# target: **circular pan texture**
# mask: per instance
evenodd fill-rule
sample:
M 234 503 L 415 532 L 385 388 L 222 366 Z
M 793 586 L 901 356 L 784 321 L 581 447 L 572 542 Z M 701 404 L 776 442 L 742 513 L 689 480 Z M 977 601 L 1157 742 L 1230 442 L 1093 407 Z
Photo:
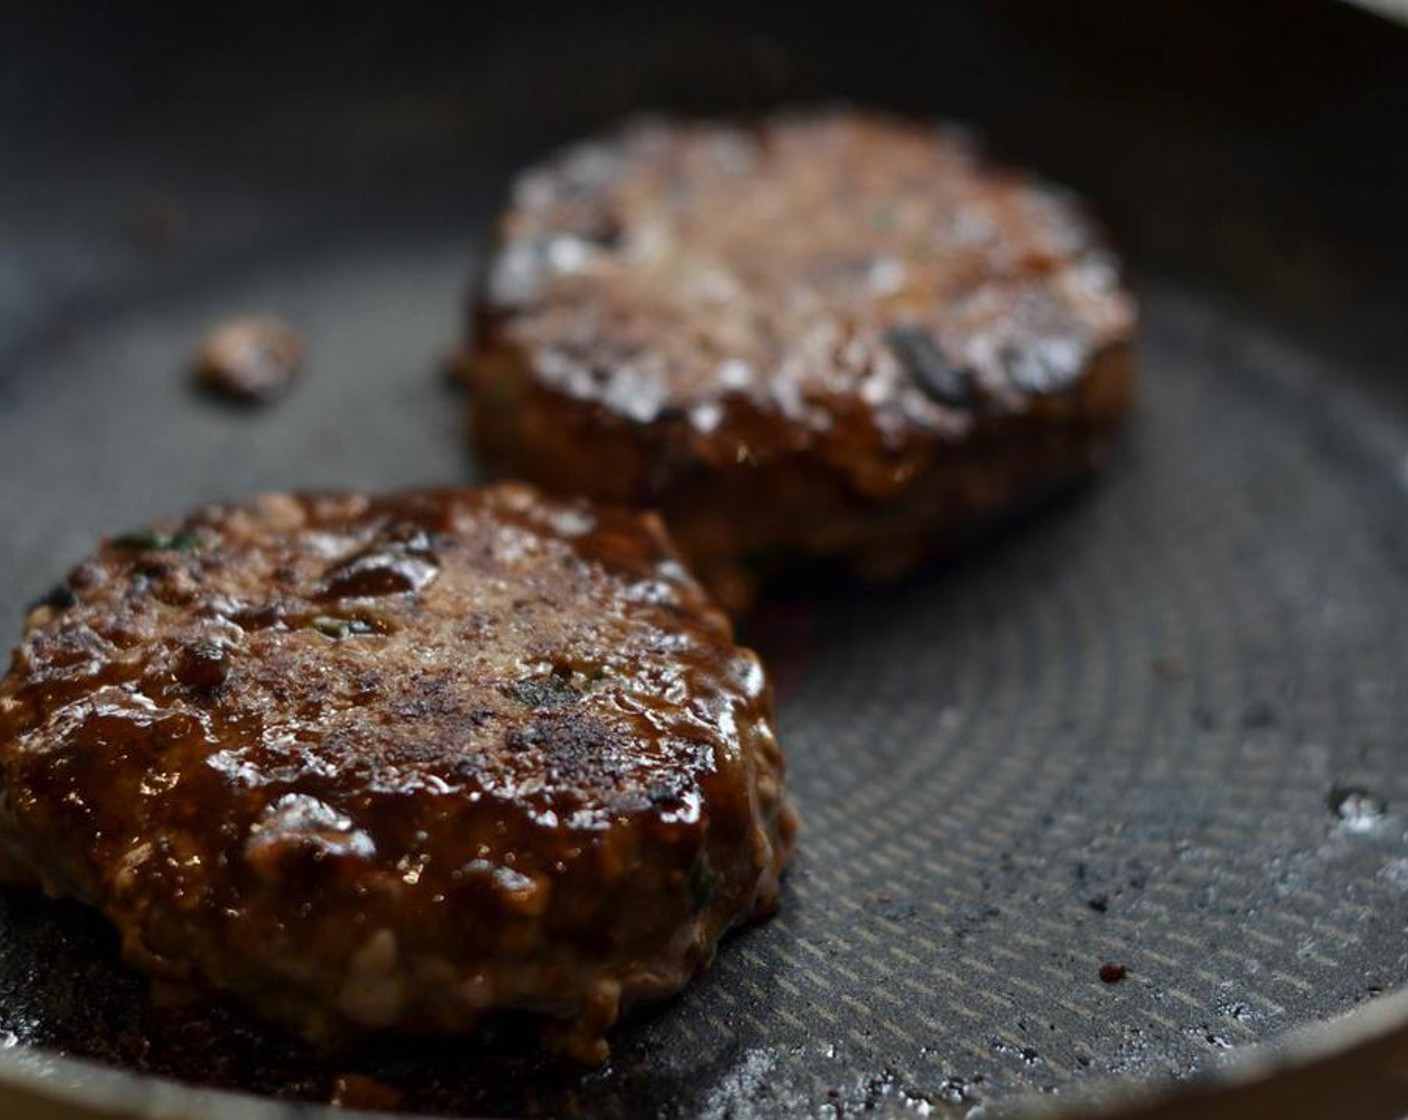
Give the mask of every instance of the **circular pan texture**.
M 119 927 L 127 959 L 161 979 L 222 990 L 324 1042 L 379 1028 L 436 1035 L 467 1030 L 498 1009 L 544 1015 L 562 1049 L 589 1062 L 606 1058 L 603 1034 L 624 1006 L 671 994 L 707 963 L 726 928 L 773 911 L 795 824 L 782 793 L 783 760 L 772 732 L 769 688 L 756 656 L 734 645 L 728 622 L 685 572 L 654 517 L 546 501 L 526 486 L 503 486 L 374 497 L 272 495 L 110 540 L 34 609 L 0 696 L 0 872 L 94 904 Z
M 982 162 L 962 136 L 930 126 L 836 110 L 772 116 L 748 125 L 643 121 L 560 153 L 519 177 L 500 227 L 501 242 L 473 316 L 475 337 L 468 363 L 473 438 L 490 464 L 556 490 L 660 509 L 699 575 L 730 610 L 746 607 L 760 579 L 799 558 L 838 561 L 867 577 L 895 576 L 1090 472 L 1130 400 L 1134 310 L 1111 256 L 1076 203 L 1062 191 Z

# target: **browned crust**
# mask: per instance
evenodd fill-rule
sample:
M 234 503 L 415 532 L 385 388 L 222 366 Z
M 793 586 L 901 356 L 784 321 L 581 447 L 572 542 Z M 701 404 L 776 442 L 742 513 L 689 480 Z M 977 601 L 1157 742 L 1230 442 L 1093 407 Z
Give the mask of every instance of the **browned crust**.
M 157 976 L 226 991 L 314 1037 L 336 1040 L 361 1030 L 460 1033 L 501 1008 L 534 1012 L 560 1023 L 559 1043 L 589 1061 L 605 1057 L 602 1035 L 624 1006 L 672 993 L 708 962 L 727 927 L 773 909 L 796 823 L 782 795 L 783 761 L 771 728 L 770 693 L 756 657 L 734 646 L 729 625 L 683 570 L 658 523 L 646 516 L 546 501 L 527 487 L 505 485 L 378 498 L 269 496 L 243 505 L 208 508 L 146 534 L 110 541 L 32 614 L 0 694 L 0 870 L 96 905 L 120 928 L 127 958 Z
M 981 161 L 961 138 L 923 126 L 860 114 L 837 112 L 773 117 L 751 126 L 642 123 L 560 154 L 522 176 L 501 226 L 501 244 L 475 312 L 476 341 L 467 365 L 474 439 L 488 463 L 556 490 L 660 508 L 699 574 L 730 607 L 743 604 L 754 573 L 798 555 L 843 561 L 869 574 L 899 573 L 1059 483 L 1089 472 L 1130 402 L 1134 313 L 1113 261 L 1078 206 L 1062 193 Z

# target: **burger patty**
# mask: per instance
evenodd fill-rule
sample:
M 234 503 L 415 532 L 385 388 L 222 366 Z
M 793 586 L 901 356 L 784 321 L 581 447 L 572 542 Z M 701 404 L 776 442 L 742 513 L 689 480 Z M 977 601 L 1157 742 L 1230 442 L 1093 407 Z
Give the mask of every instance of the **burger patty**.
M 556 490 L 660 509 L 697 572 L 730 608 L 746 605 L 757 579 L 800 558 L 838 561 L 869 577 L 893 576 L 1093 469 L 1131 398 L 1134 312 L 1115 261 L 1069 194 L 981 161 L 962 137 L 932 127 L 846 111 L 774 116 L 752 125 L 644 121 L 560 153 L 518 179 L 474 314 L 468 376 L 473 437 L 489 464 Z
M 126 959 L 160 979 L 232 994 L 262 1013 L 333 1044 L 368 1029 L 440 1034 L 466 1031 L 499 1009 L 537 1013 L 560 1048 L 590 1062 L 607 1056 L 603 1033 L 626 1007 L 675 992 L 711 960 L 718 938 L 734 924 L 773 912 L 796 823 L 783 795 L 784 762 L 772 731 L 770 689 L 756 656 L 734 645 L 728 621 L 687 574 L 654 516 L 549 501 L 521 485 L 382 496 L 272 496 L 198 511 L 180 522 L 109 540 L 33 610 L 0 692 L 0 873 L 97 906 L 119 929 Z

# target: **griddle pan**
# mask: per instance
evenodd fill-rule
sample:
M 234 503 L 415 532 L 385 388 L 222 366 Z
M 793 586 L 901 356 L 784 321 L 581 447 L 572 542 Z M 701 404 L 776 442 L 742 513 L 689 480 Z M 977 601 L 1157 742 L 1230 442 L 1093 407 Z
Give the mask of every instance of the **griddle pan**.
M 278 1117 L 318 1115 L 346 1073 L 375 1078 L 399 1109 L 471 1116 L 738 1117 L 893 1115 L 1399 1115 L 1408 1105 L 1408 895 L 1408 142 L 1408 35 L 1389 22 L 1335 3 L 1000 3 L 915 6 L 523 5 L 454 13 L 365 4 L 7 5 L 0 62 L 0 632 L 17 635 L 23 608 L 108 533 L 205 501 L 274 488 L 384 488 L 478 477 L 461 437 L 463 402 L 439 374 L 509 174 L 526 161 L 632 111 L 733 112 L 833 98 L 972 123 L 994 151 L 1087 194 L 1127 255 L 1144 310 L 1141 404 L 1104 480 L 965 558 L 888 589 L 782 585 L 744 634 L 772 663 L 804 835 L 777 920 L 733 937 L 710 973 L 677 1000 L 616 1032 L 610 1067 L 584 1074 L 541 1063 L 511 1025 L 464 1044 L 381 1043 L 332 1061 L 229 1011 L 154 1006 L 102 923 L 81 907 L 14 890 L 0 893 L 0 1116 Z M 201 331 L 231 313 L 268 310 L 302 329 L 310 358 L 294 394 L 269 411 L 230 410 L 193 394 L 183 371 Z

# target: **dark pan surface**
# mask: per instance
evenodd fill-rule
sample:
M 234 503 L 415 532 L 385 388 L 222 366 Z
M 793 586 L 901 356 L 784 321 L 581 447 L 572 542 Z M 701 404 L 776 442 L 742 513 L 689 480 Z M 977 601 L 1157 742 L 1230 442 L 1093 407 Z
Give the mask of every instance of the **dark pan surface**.
M 390 487 L 474 477 L 460 444 L 461 402 L 436 373 L 505 175 L 545 146 L 642 104 L 722 109 L 833 92 L 975 121 L 1010 155 L 1092 192 L 1130 254 L 1145 309 L 1143 401 L 1106 480 L 960 563 L 888 590 L 784 591 L 748 630 L 773 667 L 804 835 L 778 920 L 734 938 L 704 981 L 651 1018 L 619 1031 L 611 1067 L 582 1077 L 525 1060 L 511 1032 L 452 1047 L 381 1047 L 329 1064 L 229 1012 L 154 1011 L 101 923 L 78 906 L 0 892 L 0 1047 L 34 1046 L 206 1084 L 326 1101 L 337 1073 L 358 1069 L 404 1091 L 404 1107 L 470 1114 L 759 1116 L 959 1113 L 1111 1074 L 1177 1076 L 1408 982 L 1408 686 L 1408 393 L 1401 382 L 1404 294 L 1403 154 L 1388 141 L 1408 48 L 1367 16 L 1331 8 L 1282 19 L 1254 57 L 1236 51 L 1265 29 L 1265 11 L 1230 17 L 1212 5 L 1155 5 L 1117 25 L 1076 5 L 1058 19 L 1011 3 L 879 16 L 869 34 L 895 53 L 856 59 L 845 26 L 785 11 L 752 23 L 621 13 L 602 26 L 561 13 L 448 35 L 358 9 L 290 28 L 259 7 L 215 30 L 174 21 L 149 35 L 35 14 L 19 21 L 29 46 L 1 62 L 0 126 L 18 171 L 0 182 L 0 628 L 16 634 L 23 608 L 86 552 L 94 538 L 209 499 L 280 487 Z M 231 411 L 190 394 L 182 370 L 200 331 L 225 314 L 276 309 L 305 331 L 310 361 L 293 396 L 268 412 Z M 37 96 L 57 75 L 78 84 L 51 102 Z M 1122 983 L 1101 982 L 1102 963 L 1128 966 Z M 122 66 L 90 43 L 118 39 Z

